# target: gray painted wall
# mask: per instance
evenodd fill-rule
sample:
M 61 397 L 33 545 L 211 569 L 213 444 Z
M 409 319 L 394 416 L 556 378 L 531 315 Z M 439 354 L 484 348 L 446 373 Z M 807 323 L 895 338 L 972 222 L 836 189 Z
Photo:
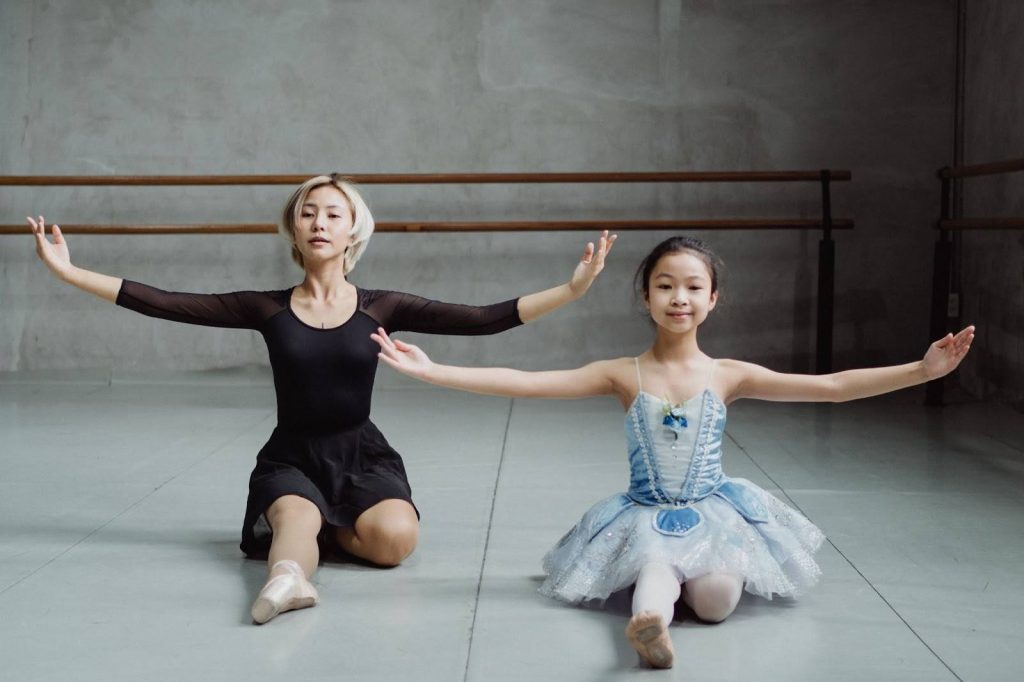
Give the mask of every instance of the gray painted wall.
M 979 320 L 980 329 L 973 349 L 974 361 L 966 366 L 961 379 L 966 389 L 978 397 L 1008 401 L 1024 409 L 1024 232 L 965 233 L 962 242 L 962 263 L 963 319 L 968 322 Z M 1024 86 L 1024 4 L 1010 0 L 976 0 L 968 3 L 965 151 L 966 163 L 982 163 L 1024 156 L 1024 100 L 1021 96 Z M 964 183 L 965 216 L 1024 216 L 1024 172 L 1005 175 L 966 179 Z
M 277 3 L 97 0 L 83 3 L 7 0 L 0 5 L 0 170 L 10 174 L 392 172 L 850 168 L 856 181 L 835 187 L 836 214 L 855 217 L 857 231 L 837 235 L 836 367 L 913 359 L 925 349 L 936 193 L 933 170 L 948 162 L 952 104 L 952 1 L 770 1 L 458 0 Z M 0 370 L 72 368 L 208 368 L 265 363 L 265 350 L 255 333 L 193 328 L 138 317 L 61 286 L 36 262 L 28 236 L 0 238 Z M 818 216 L 818 189 L 813 186 L 695 185 L 691 186 L 366 188 L 377 219 Z M 722 302 L 702 336 L 710 354 L 757 360 L 779 369 L 808 370 L 812 367 L 817 235 L 789 233 L 703 234 L 728 264 Z M 446 300 L 485 303 L 556 284 L 568 276 L 584 239 L 578 234 L 378 235 L 351 279 L 362 286 L 408 290 Z M 587 298 L 532 326 L 489 339 L 420 339 L 438 358 L 534 367 L 569 365 L 643 350 L 651 334 L 632 301 L 629 282 L 636 264 L 664 233 L 624 234 L 605 274 Z M 76 264 L 167 288 L 202 291 L 282 287 L 299 281 L 283 245 L 271 236 L 77 237 L 70 241 Z M 15 222 L 32 212 L 67 223 L 274 221 L 288 188 L 247 189 L 0 188 L 1 223 Z

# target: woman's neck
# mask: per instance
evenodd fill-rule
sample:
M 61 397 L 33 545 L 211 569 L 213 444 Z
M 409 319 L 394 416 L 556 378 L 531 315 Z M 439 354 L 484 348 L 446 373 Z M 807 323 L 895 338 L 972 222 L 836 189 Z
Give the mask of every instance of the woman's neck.
M 305 295 L 317 300 L 330 300 L 350 293 L 354 286 L 347 281 L 342 263 L 330 262 L 311 267 L 307 267 L 304 280 L 298 287 Z

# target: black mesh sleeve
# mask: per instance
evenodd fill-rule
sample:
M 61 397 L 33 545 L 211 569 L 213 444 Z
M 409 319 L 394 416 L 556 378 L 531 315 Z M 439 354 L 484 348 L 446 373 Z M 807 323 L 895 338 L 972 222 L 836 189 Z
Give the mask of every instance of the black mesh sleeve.
M 406 331 L 434 334 L 463 335 L 486 335 L 498 333 L 522 324 L 517 309 L 518 298 L 486 306 L 476 306 L 446 303 L 432 300 L 409 294 L 390 291 L 361 291 L 361 308 L 389 332 Z
M 148 316 L 184 323 L 216 327 L 258 329 L 263 321 L 282 309 L 281 301 L 274 294 L 279 292 L 255 292 L 249 291 L 219 294 L 202 294 L 169 292 L 128 280 L 124 280 L 115 303 L 121 306 Z

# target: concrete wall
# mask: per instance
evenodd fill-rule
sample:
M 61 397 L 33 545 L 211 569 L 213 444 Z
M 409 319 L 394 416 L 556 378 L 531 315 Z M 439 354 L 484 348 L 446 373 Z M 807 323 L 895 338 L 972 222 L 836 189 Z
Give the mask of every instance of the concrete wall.
M 7 0 L 0 5 L 0 170 L 12 174 L 140 173 L 259 173 L 850 168 L 856 181 L 835 187 L 836 214 L 855 217 L 857 230 L 837 235 L 836 367 L 912 359 L 925 349 L 936 189 L 932 171 L 949 161 L 954 14 L 952 1 L 775 1 L 463 0 L 308 2 L 92 0 L 84 3 Z M 254 333 L 193 328 L 141 318 L 61 286 L 36 262 L 27 237 L 0 237 L 0 370 L 71 368 L 213 368 L 266 362 L 262 343 Z M 818 216 L 819 198 L 816 186 L 692 185 L 684 186 L 366 188 L 377 219 Z M 727 263 L 722 303 L 703 334 L 706 351 L 801 371 L 812 368 L 817 235 L 786 233 L 704 233 Z M 352 278 L 358 285 L 408 290 L 445 300 L 488 302 L 559 283 L 568 276 L 585 237 L 576 234 L 378 235 Z M 605 275 L 586 299 L 543 321 L 492 339 L 421 339 L 440 358 L 535 367 L 575 365 L 590 359 L 642 352 L 651 335 L 630 296 L 631 271 L 663 233 L 624 234 Z M 300 280 L 282 245 L 271 236 L 77 237 L 71 240 L 73 259 L 83 266 L 173 289 L 206 291 L 284 287 Z M 246 189 L 0 188 L 1 223 L 19 222 L 30 212 L 64 223 L 273 221 L 288 192 L 284 187 Z
M 965 388 L 978 397 L 1008 401 L 1024 408 L 1024 232 L 967 233 L 963 238 L 962 261 L 963 321 L 978 320 L 979 330 L 972 353 L 976 356 L 961 375 Z M 1024 99 L 1020 96 L 1024 85 L 1024 4 L 1010 0 L 974 0 L 968 3 L 967 40 L 965 154 L 967 163 L 982 163 L 1024 156 Z M 964 180 L 965 216 L 1024 216 L 1024 172 Z

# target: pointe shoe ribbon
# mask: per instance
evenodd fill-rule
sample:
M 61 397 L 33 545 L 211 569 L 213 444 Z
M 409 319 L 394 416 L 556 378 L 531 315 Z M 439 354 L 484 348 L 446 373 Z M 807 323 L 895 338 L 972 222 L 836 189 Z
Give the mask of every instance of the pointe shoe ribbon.
M 285 560 L 276 563 L 271 570 L 272 574 L 278 571 L 278 575 L 271 577 L 261 590 L 251 609 L 252 619 L 259 624 L 265 623 L 280 613 L 292 610 L 311 607 L 319 603 L 319 596 L 315 587 L 307 580 L 303 571 L 295 561 Z

